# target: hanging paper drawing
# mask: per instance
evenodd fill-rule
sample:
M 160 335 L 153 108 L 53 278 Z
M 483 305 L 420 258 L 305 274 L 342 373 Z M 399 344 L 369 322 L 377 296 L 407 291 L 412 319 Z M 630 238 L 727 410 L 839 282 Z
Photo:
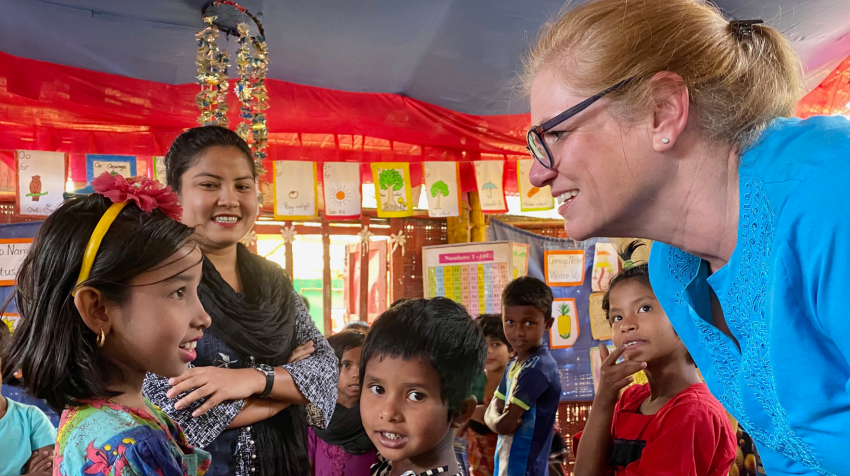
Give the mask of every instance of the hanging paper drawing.
M 323 165 L 323 191 L 325 214 L 328 218 L 343 219 L 358 219 L 361 214 L 361 187 L 360 164 L 356 163 L 328 162 Z
M 599 292 L 607 290 L 609 283 L 613 276 L 619 273 L 620 268 L 618 255 L 614 243 L 597 243 L 595 246 L 593 270 L 592 275 L 592 291 Z
M 18 215 L 30 217 L 46 217 L 63 203 L 63 195 L 66 185 L 67 158 L 65 153 L 18 150 L 15 154 L 17 177 L 16 205 Z
M 313 218 L 318 215 L 316 166 L 315 162 L 297 161 L 274 161 L 274 213 L 275 219 L 281 220 L 304 219 Z
M 555 349 L 572 347 L 575 343 L 579 334 L 579 329 L 576 302 L 574 298 L 556 298 L 553 303 L 552 310 L 552 316 L 555 321 L 550 331 L 550 348 Z
M 541 188 L 532 185 L 530 181 L 530 172 L 534 159 L 517 160 L 517 180 L 519 192 L 521 211 L 542 211 L 554 208 L 554 201 L 549 186 Z
M 426 195 L 428 202 L 429 216 L 435 218 L 459 216 L 460 212 L 459 167 L 458 162 L 423 162 Z
M 504 213 L 508 211 L 507 203 L 504 194 L 504 170 L 505 162 L 500 160 L 482 160 L 474 162 L 476 181 L 482 212 L 491 213 Z
M 379 217 L 404 217 L 413 215 L 413 203 L 409 167 L 409 163 L 372 163 L 373 181 L 376 188 L 377 211 Z

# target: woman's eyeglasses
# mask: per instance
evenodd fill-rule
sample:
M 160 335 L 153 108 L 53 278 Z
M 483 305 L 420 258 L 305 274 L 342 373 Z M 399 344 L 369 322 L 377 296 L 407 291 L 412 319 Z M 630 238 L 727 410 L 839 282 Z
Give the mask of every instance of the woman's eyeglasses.
M 629 84 L 634 78 L 624 80 L 568 109 L 550 120 L 540 125 L 531 127 L 527 134 L 527 150 L 541 165 L 550 170 L 554 165 L 554 159 L 547 145 L 543 135 L 548 131 L 586 109 L 594 103 L 606 95 Z

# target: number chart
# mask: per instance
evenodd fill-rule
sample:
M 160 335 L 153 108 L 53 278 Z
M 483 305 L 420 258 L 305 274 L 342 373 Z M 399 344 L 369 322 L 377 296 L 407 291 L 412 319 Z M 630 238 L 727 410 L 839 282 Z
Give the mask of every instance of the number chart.
M 487 313 L 501 313 L 501 292 L 510 281 L 513 270 L 513 244 L 509 242 L 482 243 L 428 247 L 423 248 L 423 261 L 426 269 L 423 281 L 424 293 L 426 297 L 446 297 L 465 306 L 470 314 L 474 316 Z

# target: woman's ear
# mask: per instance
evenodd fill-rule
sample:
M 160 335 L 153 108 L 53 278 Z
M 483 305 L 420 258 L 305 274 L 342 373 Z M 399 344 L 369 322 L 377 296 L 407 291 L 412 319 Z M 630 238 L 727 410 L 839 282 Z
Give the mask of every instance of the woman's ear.
M 477 405 L 477 399 L 471 395 L 461 403 L 453 419 L 452 424 L 453 428 L 458 428 L 464 425 L 472 416 Z
M 95 288 L 86 286 L 78 289 L 75 294 L 74 299 L 74 304 L 86 326 L 99 337 L 102 333 L 107 336 L 110 332 L 112 322 L 109 316 L 107 303 L 101 291 Z

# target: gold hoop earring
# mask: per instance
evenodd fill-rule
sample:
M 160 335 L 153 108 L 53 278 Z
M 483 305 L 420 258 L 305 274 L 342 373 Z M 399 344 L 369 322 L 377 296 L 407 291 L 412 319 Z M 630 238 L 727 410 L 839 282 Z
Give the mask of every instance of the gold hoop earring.
M 101 331 L 100 336 L 97 337 L 96 342 L 98 348 L 103 347 L 105 343 L 105 334 L 102 327 L 101 326 Z

